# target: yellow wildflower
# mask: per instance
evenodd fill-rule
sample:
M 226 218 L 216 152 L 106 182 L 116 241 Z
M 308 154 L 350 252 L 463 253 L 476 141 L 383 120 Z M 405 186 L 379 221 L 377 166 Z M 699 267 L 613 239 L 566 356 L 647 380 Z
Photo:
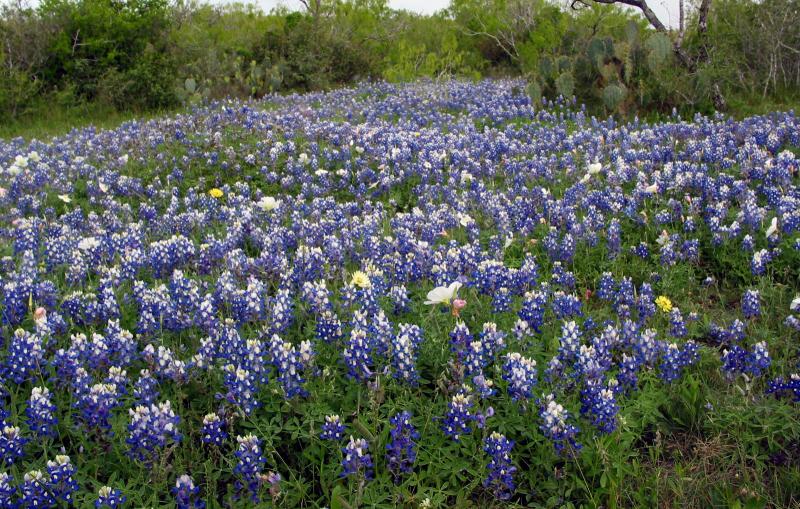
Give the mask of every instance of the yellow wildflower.
M 671 300 L 667 297 L 662 295 L 656 298 L 655 301 L 656 305 L 664 312 L 666 313 L 671 311 L 673 307 Z
M 355 271 L 352 276 L 351 283 L 352 284 L 361 288 L 366 288 L 370 286 L 370 281 L 368 277 L 364 272 L 360 271 Z
M 214 198 L 221 198 L 224 194 L 224 193 L 221 189 L 217 188 L 213 188 L 209 191 L 209 195 Z

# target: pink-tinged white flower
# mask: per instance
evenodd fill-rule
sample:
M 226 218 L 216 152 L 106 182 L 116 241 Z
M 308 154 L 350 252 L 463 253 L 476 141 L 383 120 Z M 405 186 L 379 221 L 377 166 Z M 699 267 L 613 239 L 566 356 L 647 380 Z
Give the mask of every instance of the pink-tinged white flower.
M 459 224 L 464 227 L 466 227 L 473 223 L 474 223 L 474 219 L 469 216 L 469 215 L 462 213 L 458 213 L 457 216 L 459 220 Z
M 280 201 L 271 196 L 264 196 L 257 202 L 257 206 L 262 210 L 266 212 L 271 211 L 275 209 L 280 205 Z
M 467 304 L 466 300 L 457 298 L 452 301 L 452 312 L 453 316 L 458 317 L 460 313 L 460 312 Z
M 769 238 L 771 237 L 777 232 L 778 228 L 778 222 L 777 217 L 773 217 L 769 226 L 766 231 L 766 237 Z
M 462 287 L 462 283 L 456 281 L 445 287 L 437 287 L 427 293 L 427 300 L 423 303 L 427 305 L 444 304 L 449 305 L 456 295 L 458 290 Z

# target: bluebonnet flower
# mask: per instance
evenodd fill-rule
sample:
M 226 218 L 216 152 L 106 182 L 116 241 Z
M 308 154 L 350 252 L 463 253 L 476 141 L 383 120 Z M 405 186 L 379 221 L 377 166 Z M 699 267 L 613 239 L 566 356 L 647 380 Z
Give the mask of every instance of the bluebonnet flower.
M 373 360 L 372 357 L 372 348 L 366 332 L 360 328 L 354 328 L 351 332 L 349 341 L 343 352 L 343 359 L 348 371 L 348 376 L 358 381 L 364 381 L 371 377 L 372 373 L 371 369 Z
M 557 453 L 562 454 L 574 453 L 581 449 L 581 445 L 576 441 L 575 437 L 579 431 L 577 427 L 569 423 L 570 416 L 569 412 L 556 402 L 553 394 L 548 394 L 540 404 L 540 410 L 539 414 L 542 421 L 540 428 L 547 438 L 552 441 Z
M 133 394 L 136 401 L 137 405 L 149 405 L 155 402 L 158 398 L 160 394 L 158 390 L 159 385 L 157 380 L 151 375 L 150 371 L 146 369 L 142 369 L 140 372 L 140 376 L 134 384 Z
M 519 318 L 523 320 L 536 332 L 541 333 L 540 328 L 543 324 L 543 320 L 546 309 L 547 301 L 547 297 L 543 292 L 537 291 L 530 291 L 525 294 L 523 299 L 522 308 L 519 313 Z
M 343 456 L 342 463 L 343 470 L 340 477 L 357 476 L 363 476 L 364 479 L 371 479 L 373 475 L 373 467 L 372 458 L 369 452 L 369 446 L 366 440 L 362 438 L 354 439 L 351 435 L 349 443 L 342 449 Z
M 332 440 L 337 441 L 342 438 L 345 430 L 345 426 L 341 422 L 339 415 L 327 415 L 323 424 L 320 436 L 323 440 Z
M 687 328 L 683 316 L 680 311 L 677 307 L 673 307 L 670 313 L 670 334 L 675 337 L 680 338 L 684 337 L 687 333 Z
M 52 507 L 56 505 L 56 501 L 48 486 L 48 479 L 42 471 L 38 470 L 34 470 L 27 472 L 24 476 L 23 483 L 20 489 L 21 494 L 20 501 L 22 506 L 27 508 L 46 507 Z
M 511 460 L 510 453 L 514 443 L 498 432 L 494 432 L 484 440 L 484 451 L 491 456 L 487 467 L 488 471 L 486 479 L 483 482 L 483 486 L 489 490 L 496 499 L 503 500 L 508 500 L 515 491 L 514 474 L 517 470 Z
M 777 397 L 792 397 L 794 402 L 800 402 L 800 373 L 794 373 L 786 381 L 782 376 L 768 382 L 767 394 L 773 394 Z
M 39 437 L 55 436 L 55 427 L 58 421 L 54 415 L 56 408 L 51 401 L 50 391 L 45 387 L 34 387 L 31 393 L 31 397 L 26 412 L 28 418 L 27 423 L 32 432 Z
M 414 464 L 416 460 L 416 442 L 419 438 L 419 435 L 411 421 L 412 416 L 410 412 L 404 411 L 390 418 L 390 423 L 392 427 L 390 430 L 391 441 L 386 447 L 387 465 L 395 483 L 399 483 L 404 476 L 412 472 Z
M 448 410 L 442 422 L 442 429 L 447 436 L 452 438 L 457 442 L 462 435 L 471 433 L 472 429 L 469 425 L 471 421 L 475 420 L 476 416 L 471 412 L 473 405 L 471 398 L 463 389 L 453 396 L 450 403 L 448 403 Z
M 177 509 L 204 509 L 205 503 L 198 498 L 200 490 L 195 484 L 191 476 L 185 474 L 178 477 L 175 485 L 172 489 L 172 492 L 175 497 L 176 505 Z
M 397 379 L 412 385 L 416 385 L 419 376 L 416 368 L 416 364 L 419 348 L 423 339 L 421 330 L 418 326 L 409 324 L 400 324 L 398 333 L 393 336 L 391 348 L 391 360 L 393 371 L 393 376 Z
M 458 321 L 450 333 L 450 340 L 451 350 L 455 355 L 456 361 L 460 363 L 464 363 L 467 352 L 467 349 L 473 338 L 468 328 L 464 322 Z
M 757 290 L 747 289 L 742 297 L 742 313 L 746 319 L 759 317 L 761 315 L 760 294 Z
M 63 455 L 57 455 L 55 459 L 47 462 L 47 469 L 49 476 L 48 488 L 57 499 L 70 505 L 73 501 L 72 495 L 79 490 L 79 486 L 74 477 L 76 469 L 71 462 L 69 456 Z
M 124 505 L 127 499 L 120 490 L 107 486 L 103 486 L 98 491 L 98 497 L 94 504 L 97 509 L 103 508 L 116 509 Z
M 610 380 L 608 388 L 600 383 L 594 381 L 587 383 L 586 387 L 581 390 L 581 398 L 582 404 L 581 413 L 590 416 L 592 420 L 592 424 L 602 433 L 611 433 L 617 428 L 617 416 L 619 409 L 613 388 L 616 386 L 616 380 Z
M 574 295 L 566 294 L 560 291 L 556 291 L 553 295 L 552 309 L 557 319 L 564 319 L 582 315 L 581 309 L 582 305 L 579 299 Z
M 677 344 L 673 343 L 666 346 L 663 352 L 659 366 L 659 375 L 661 379 L 668 383 L 675 381 L 680 377 L 682 372 L 685 367 L 695 364 L 699 360 L 698 345 L 692 341 L 688 341 L 679 348 Z
M 203 443 L 219 446 L 223 444 L 228 437 L 228 435 L 225 430 L 225 425 L 223 420 L 216 413 L 209 413 L 204 416 L 201 431 L 201 435 Z
M 237 367 L 232 364 L 226 364 L 223 369 L 226 392 L 224 396 L 227 401 L 238 406 L 245 415 L 249 415 L 254 410 L 259 407 L 261 403 L 257 398 L 258 388 L 256 374 L 241 367 Z
M 141 461 L 151 462 L 158 458 L 161 450 L 171 443 L 181 442 L 182 437 L 177 428 L 180 418 L 174 413 L 170 401 L 166 401 L 157 405 L 141 406 L 129 410 L 131 421 L 128 427 L 129 437 L 126 441 L 130 448 L 129 452 L 132 457 Z
M 2 368 L 2 375 L 17 384 L 21 384 L 35 377 L 37 373 L 44 365 L 44 351 L 41 338 L 36 334 L 32 334 L 22 329 L 18 329 L 13 333 L 8 346 L 8 353 Z
M 13 484 L 13 476 L 5 472 L 0 472 L 0 509 L 14 509 L 18 506 L 15 497 L 17 493 L 17 489 Z
M 575 321 L 570 321 L 562 323 L 559 351 L 559 360 L 564 361 L 570 361 L 576 358 L 580 346 L 581 332 L 579 327 Z
M 302 341 L 299 348 L 284 341 L 278 335 L 273 335 L 270 341 L 270 349 L 272 361 L 278 372 L 278 380 L 281 384 L 286 398 L 291 399 L 297 396 L 305 397 L 309 392 L 304 388 L 305 378 L 303 378 L 304 373 L 311 364 L 314 356 L 310 341 Z
M 3 423 L 3 427 L 0 433 L 0 455 L 5 465 L 12 465 L 16 462 L 24 457 L 24 448 L 29 440 L 22 435 L 19 427 L 11 426 Z
M 238 447 L 235 453 L 238 461 L 234 469 L 234 474 L 238 477 L 235 485 L 238 492 L 246 488 L 250 494 L 250 500 L 255 503 L 259 502 L 258 493 L 261 487 L 262 481 L 262 469 L 266 462 L 261 449 L 261 441 L 254 435 L 250 434 L 245 436 L 237 436 Z
M 408 311 L 410 301 L 405 285 L 395 285 L 389 290 L 388 295 L 392 301 L 393 305 L 394 314 L 401 314 Z
M 766 342 L 762 341 L 755 344 L 746 361 L 745 370 L 747 373 L 754 377 L 761 376 L 763 372 L 769 369 L 771 361 Z
M 532 391 L 537 382 L 537 372 L 535 360 L 527 358 L 516 352 L 505 354 L 505 362 L 503 366 L 503 379 L 508 382 L 508 392 L 514 401 L 525 401 L 532 396 Z

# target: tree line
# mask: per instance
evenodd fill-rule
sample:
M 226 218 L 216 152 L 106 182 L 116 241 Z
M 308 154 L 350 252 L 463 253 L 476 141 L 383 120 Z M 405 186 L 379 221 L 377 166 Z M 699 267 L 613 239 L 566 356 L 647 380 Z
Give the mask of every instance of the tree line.
M 0 10 L 0 115 L 13 119 L 42 106 L 101 103 L 119 110 L 143 111 L 173 107 L 227 96 L 256 97 L 275 92 L 325 89 L 362 80 L 404 81 L 420 78 L 526 76 L 532 98 L 574 96 L 597 113 L 627 115 L 653 112 L 721 110 L 727 108 L 731 98 L 760 100 L 790 96 L 800 91 L 800 0 L 702 0 L 697 4 L 680 2 L 680 26 L 668 27 L 643 0 L 577 0 L 564 4 L 549 0 L 452 0 L 448 8 L 431 16 L 390 9 L 385 0 L 303 0 L 304 10 L 295 13 L 282 8 L 266 12 L 248 4 L 218 5 L 180 0 L 42 0 L 37 6 L 6 2 Z

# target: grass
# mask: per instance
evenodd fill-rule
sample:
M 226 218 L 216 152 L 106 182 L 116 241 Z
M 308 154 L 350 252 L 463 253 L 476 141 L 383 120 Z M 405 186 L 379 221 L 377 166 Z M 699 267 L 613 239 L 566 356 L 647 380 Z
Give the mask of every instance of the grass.
M 178 110 L 157 110 L 145 112 L 125 111 L 119 111 L 110 106 L 94 102 L 68 106 L 43 102 L 33 106 L 19 117 L 0 123 L 0 140 L 21 137 L 27 140 L 36 139 L 43 140 L 68 133 L 73 129 L 93 126 L 104 129 L 113 128 L 126 121 L 137 119 L 146 119 L 153 118 L 168 114 Z

